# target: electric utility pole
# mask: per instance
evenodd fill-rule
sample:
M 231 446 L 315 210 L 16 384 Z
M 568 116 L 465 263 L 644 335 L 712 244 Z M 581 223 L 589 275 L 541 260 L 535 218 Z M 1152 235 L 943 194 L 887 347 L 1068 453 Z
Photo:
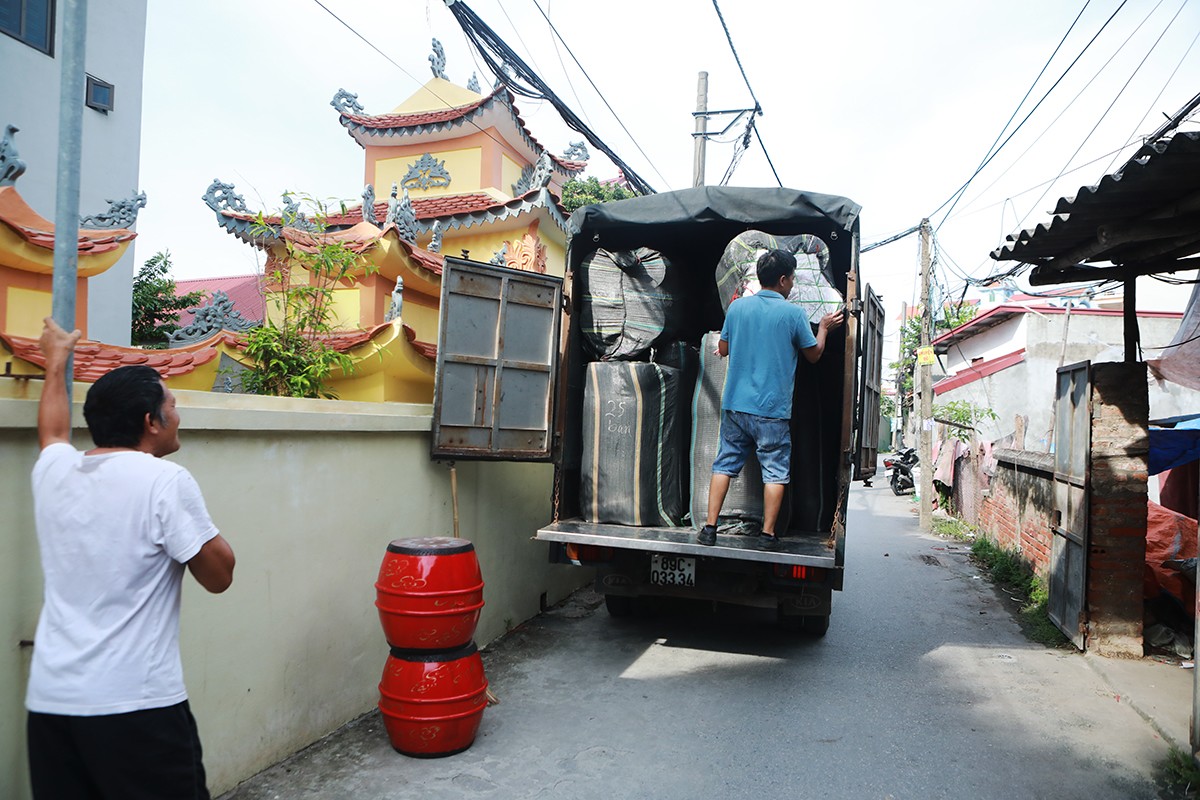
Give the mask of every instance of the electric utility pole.
M 892 450 L 897 453 L 903 446 L 903 435 L 904 417 L 903 412 L 904 390 L 904 374 L 902 369 L 897 369 L 895 378 L 896 388 L 894 408 L 894 426 L 892 440 Z M 908 304 L 902 301 L 901 314 L 901 323 L 899 339 L 899 350 L 897 363 L 902 364 L 905 359 L 904 349 L 905 345 L 904 336 L 904 329 L 908 319 Z
M 703 186 L 705 182 L 705 170 L 707 131 L 707 112 L 708 74 L 705 70 L 698 74 L 697 103 L 695 118 L 694 153 L 693 187 Z
M 919 356 L 917 362 L 920 395 L 919 436 L 920 486 L 920 528 L 925 531 L 930 530 L 932 525 L 933 464 L 932 459 L 933 411 L 931 364 Z M 930 293 L 931 249 L 930 245 L 931 233 L 928 218 L 921 220 L 920 229 L 921 289 L 922 311 L 920 333 L 920 346 L 927 354 L 932 338 L 933 316 Z

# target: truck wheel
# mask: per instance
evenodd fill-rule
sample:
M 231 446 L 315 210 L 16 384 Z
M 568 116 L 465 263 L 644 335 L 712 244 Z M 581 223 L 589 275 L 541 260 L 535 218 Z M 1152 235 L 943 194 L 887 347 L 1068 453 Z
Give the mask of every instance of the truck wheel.
M 628 617 L 633 615 L 635 610 L 635 598 L 630 596 L 611 594 L 604 594 L 606 609 L 611 617 L 618 618 Z
M 821 615 L 817 616 L 808 616 L 800 617 L 801 623 L 801 632 L 817 638 L 824 637 L 828 630 L 830 619 L 829 615 Z

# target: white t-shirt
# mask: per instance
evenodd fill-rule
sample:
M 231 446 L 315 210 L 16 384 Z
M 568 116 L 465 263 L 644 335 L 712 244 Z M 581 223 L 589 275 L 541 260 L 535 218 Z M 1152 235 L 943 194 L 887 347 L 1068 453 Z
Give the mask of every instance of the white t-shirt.
M 185 468 L 142 452 L 126 451 L 87 456 L 67 443 L 55 443 L 43 449 L 32 474 L 35 519 L 45 580 L 43 609 L 37 627 L 26 705 L 29 711 L 78 716 L 114 714 L 173 705 L 186 699 L 178 643 L 180 597 L 184 565 L 218 532 L 207 512 L 199 487 Z

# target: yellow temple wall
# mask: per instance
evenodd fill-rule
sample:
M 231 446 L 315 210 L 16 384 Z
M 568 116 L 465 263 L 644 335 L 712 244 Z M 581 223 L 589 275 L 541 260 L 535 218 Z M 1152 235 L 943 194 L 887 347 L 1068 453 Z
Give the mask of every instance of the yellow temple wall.
M 508 154 L 506 153 L 501 156 L 501 168 L 498 188 L 506 194 L 511 195 L 513 190 L 512 187 L 518 183 L 521 177 L 524 165 Z
M 203 487 L 211 515 L 238 555 L 234 584 L 224 595 L 209 595 L 186 576 L 181 625 L 181 648 L 186 682 L 205 748 L 205 761 L 214 797 L 371 709 L 378 700 L 377 685 L 388 652 L 375 609 L 373 584 L 388 541 L 400 537 L 453 535 L 449 469 L 429 461 L 430 406 L 299 400 L 179 391 L 183 449 L 170 459 L 187 467 Z M 481 647 L 590 580 L 589 571 L 547 563 L 545 545 L 529 538 L 551 515 L 552 468 L 548 465 L 458 462 L 460 534 L 475 544 L 485 582 L 485 605 L 475 639 Z M 0 607 L 0 633 L 9 644 L 0 655 L 0 716 L 21 720 L 31 652 L 15 643 L 33 638 L 41 600 L 41 577 L 28 481 L 36 455 L 36 401 L 42 382 L 0 377 L 0 507 L 5 508 L 5 524 L 0 527 L 0 581 L 7 599 Z M 28 800 L 23 724 L 0 725 L 0 797 Z M 75 445 L 89 446 L 81 415 L 82 385 L 76 385 Z
M 44 317 L 50 316 L 52 306 L 52 276 L 31 273 L 16 269 L 0 267 L 0 331 L 18 336 L 37 337 L 41 334 Z M 76 283 L 76 326 L 87 335 L 87 314 L 88 304 L 87 279 L 79 278 Z
M 477 191 L 481 188 L 481 148 L 477 146 L 431 149 L 426 146 L 378 148 L 387 156 L 376 155 L 372 170 L 370 154 L 368 162 L 368 181 L 373 183 L 378 198 L 385 199 L 389 196 L 392 183 L 400 185 L 411 164 L 428 151 L 436 161 L 445 161 L 444 165 L 451 178 L 450 186 L 422 189 L 408 189 L 410 197 L 428 197 Z

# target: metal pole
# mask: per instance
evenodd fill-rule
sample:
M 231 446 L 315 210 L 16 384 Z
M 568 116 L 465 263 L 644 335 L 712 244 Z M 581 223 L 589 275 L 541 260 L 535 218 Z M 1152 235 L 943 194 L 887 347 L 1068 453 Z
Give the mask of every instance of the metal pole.
M 894 425 L 892 446 L 894 452 L 898 452 L 903 446 L 903 397 L 904 371 L 898 369 L 896 375 L 896 400 L 894 406 Z M 902 362 L 904 358 L 904 329 L 908 316 L 908 305 L 902 301 L 901 316 L 900 340 L 899 345 L 898 362 Z
M 697 103 L 695 121 L 693 187 L 703 186 L 705 182 L 706 138 L 707 126 L 707 104 L 708 72 L 701 71 L 698 78 Z
M 59 7 L 62 21 L 60 98 L 59 103 L 59 134 L 52 290 L 52 316 L 65 331 L 76 329 L 76 287 L 78 263 L 80 176 L 85 79 L 85 55 L 87 12 L 87 0 L 64 0 Z M 67 360 L 65 379 L 66 390 L 71 401 L 73 381 L 73 357 Z
M 920 529 L 927 531 L 932 528 L 932 510 L 933 474 L 932 451 L 933 415 L 931 364 L 918 364 L 920 383 L 920 407 L 919 453 L 921 474 L 920 493 Z M 931 266 L 930 227 L 928 219 L 923 219 L 920 226 L 921 258 L 921 282 L 922 314 L 920 339 L 922 348 L 929 347 L 931 342 L 933 313 L 930 302 L 930 272 Z
M 1123 282 L 1123 318 L 1124 348 L 1124 363 L 1132 363 L 1139 361 L 1139 345 L 1140 341 L 1139 324 L 1136 312 L 1136 276 L 1131 276 Z

